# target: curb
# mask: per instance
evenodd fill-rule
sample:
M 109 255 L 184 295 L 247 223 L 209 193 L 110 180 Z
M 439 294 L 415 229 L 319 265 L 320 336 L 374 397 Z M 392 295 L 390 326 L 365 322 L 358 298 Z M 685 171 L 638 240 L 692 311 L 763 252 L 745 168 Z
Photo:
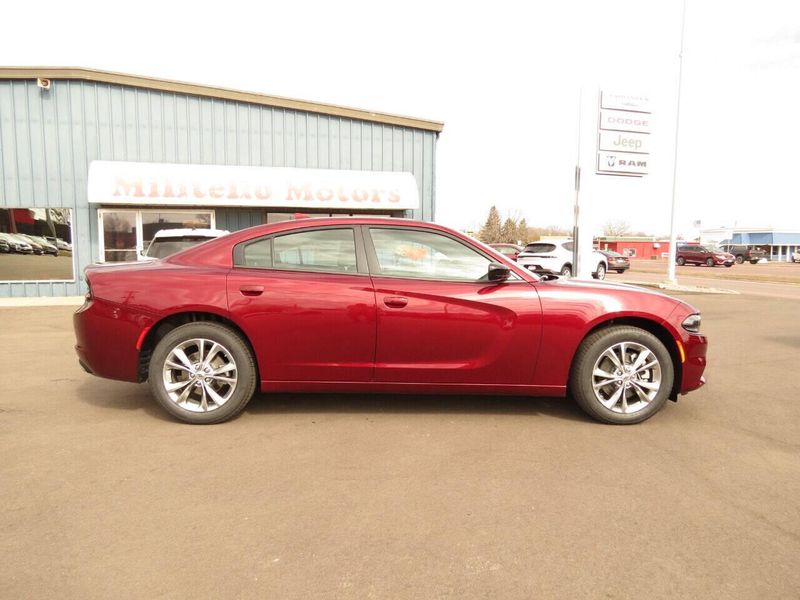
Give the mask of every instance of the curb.
M 0 298 L 0 308 L 37 307 L 60 306 L 79 306 L 83 304 L 84 300 L 84 296 L 62 296 L 58 297 L 29 297 L 31 298 L 20 297 Z
M 632 281 L 625 281 L 626 284 L 654 288 L 666 291 L 703 294 L 741 295 L 741 292 L 729 289 L 698 286 L 683 285 L 658 282 Z

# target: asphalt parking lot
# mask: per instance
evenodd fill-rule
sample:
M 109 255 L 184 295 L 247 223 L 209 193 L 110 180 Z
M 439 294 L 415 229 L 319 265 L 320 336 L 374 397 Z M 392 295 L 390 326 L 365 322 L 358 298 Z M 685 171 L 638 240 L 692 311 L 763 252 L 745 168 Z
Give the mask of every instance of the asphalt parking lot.
M 651 421 L 632 427 L 603 426 L 587 419 L 570 402 L 557 399 L 311 395 L 257 396 L 239 419 L 219 426 L 197 427 L 171 422 L 151 401 L 146 386 L 101 380 L 82 373 L 74 357 L 70 307 L 0 308 L 0 342 L 5 352 L 5 389 L 0 401 L 0 598 L 214 597 L 267 598 L 796 598 L 800 592 L 800 322 L 796 298 L 743 295 L 684 295 L 704 312 L 704 332 L 711 338 L 707 386 L 667 407 Z

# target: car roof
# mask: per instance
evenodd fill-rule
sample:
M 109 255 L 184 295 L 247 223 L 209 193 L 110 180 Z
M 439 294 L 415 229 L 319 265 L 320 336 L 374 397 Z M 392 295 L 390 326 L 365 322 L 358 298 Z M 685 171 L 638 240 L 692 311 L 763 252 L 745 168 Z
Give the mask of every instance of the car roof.
M 211 238 L 218 237 L 229 234 L 229 230 L 225 230 L 202 228 L 178 228 L 174 229 L 163 229 L 156 232 L 153 239 L 164 237 L 179 237 L 184 236 L 207 237 Z

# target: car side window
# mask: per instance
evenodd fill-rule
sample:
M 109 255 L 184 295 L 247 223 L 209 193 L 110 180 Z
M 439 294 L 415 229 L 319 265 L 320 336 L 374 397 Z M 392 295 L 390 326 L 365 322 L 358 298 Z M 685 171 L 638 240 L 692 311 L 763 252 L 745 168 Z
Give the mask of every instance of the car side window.
M 354 231 L 350 228 L 343 228 L 295 232 L 261 239 L 245 244 L 236 262 L 237 266 L 294 270 L 302 270 L 348 273 L 357 273 L 357 264 Z
M 445 235 L 422 230 L 380 228 L 370 228 L 369 232 L 372 240 L 381 275 L 425 279 L 436 279 L 454 281 L 486 281 L 490 259 L 464 244 Z

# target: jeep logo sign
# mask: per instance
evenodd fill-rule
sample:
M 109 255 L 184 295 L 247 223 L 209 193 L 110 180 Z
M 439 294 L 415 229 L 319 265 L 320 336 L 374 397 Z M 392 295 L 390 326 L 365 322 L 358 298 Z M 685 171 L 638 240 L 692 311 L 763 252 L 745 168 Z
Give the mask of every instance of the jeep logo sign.
M 647 97 L 639 95 L 630 95 L 600 91 L 596 173 L 604 175 L 640 176 L 648 174 L 650 146 L 651 120 L 650 103 Z

